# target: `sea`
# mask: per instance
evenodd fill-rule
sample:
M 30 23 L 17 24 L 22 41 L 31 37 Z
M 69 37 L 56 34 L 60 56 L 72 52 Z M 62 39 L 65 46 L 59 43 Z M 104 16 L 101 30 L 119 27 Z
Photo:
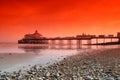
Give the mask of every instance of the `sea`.
M 119 48 L 120 46 L 120 45 L 99 46 L 97 45 L 83 45 L 79 46 L 79 49 L 76 44 L 68 45 L 66 44 L 62 45 L 54 44 L 56 45 L 44 44 L 45 45 L 37 44 L 25 44 L 9 43 L 0 43 L 0 72 L 4 72 L 5 71 L 10 72 L 25 68 L 29 67 L 27 66 L 32 66 L 38 64 L 36 65 L 47 66 L 54 63 L 59 61 L 66 57 L 74 55 L 83 53 L 87 51 L 90 51 L 96 49 L 102 49 L 115 48 Z

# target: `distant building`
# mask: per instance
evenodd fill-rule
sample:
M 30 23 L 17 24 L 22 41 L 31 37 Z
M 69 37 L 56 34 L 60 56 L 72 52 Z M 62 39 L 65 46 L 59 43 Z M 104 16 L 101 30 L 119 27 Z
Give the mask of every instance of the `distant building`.
M 99 38 L 104 38 L 106 36 L 104 35 L 98 35 Z
M 112 35 L 108 35 L 108 37 L 114 37 L 114 35 L 110 34 Z
M 117 35 L 117 37 L 120 37 L 120 32 L 118 32 Z
M 45 36 L 44 38 L 40 33 L 38 33 L 37 29 L 33 34 L 28 34 L 24 35 L 24 38 L 20 40 L 18 40 L 18 43 L 21 44 L 47 44 L 48 42 L 49 41 L 45 40 Z
M 93 38 L 97 36 L 93 35 L 88 35 L 90 34 L 87 35 L 83 33 L 82 35 L 78 35 L 75 37 L 80 38 Z

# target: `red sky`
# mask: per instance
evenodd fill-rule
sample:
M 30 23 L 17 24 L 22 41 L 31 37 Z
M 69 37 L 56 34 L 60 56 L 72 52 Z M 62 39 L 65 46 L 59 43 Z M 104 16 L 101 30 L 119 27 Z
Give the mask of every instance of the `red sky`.
M 32 33 L 37 29 L 42 35 L 46 37 L 69 36 L 75 36 L 84 32 L 84 33 L 91 34 L 115 34 L 120 31 L 120 1 L 118 0 L 0 0 L 0 42 L 8 42 L 12 41 L 13 42 L 17 42 L 17 40 L 22 38 L 26 33 Z

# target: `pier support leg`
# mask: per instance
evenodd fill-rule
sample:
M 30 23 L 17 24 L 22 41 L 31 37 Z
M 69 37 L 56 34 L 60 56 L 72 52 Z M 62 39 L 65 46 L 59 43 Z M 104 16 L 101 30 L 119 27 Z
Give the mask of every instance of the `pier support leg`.
M 91 40 L 87 40 L 87 44 L 91 45 L 89 44 L 91 44 Z
M 96 44 L 98 44 L 98 38 L 96 38 Z
M 105 43 L 105 38 L 103 38 L 103 43 Z
M 51 44 L 54 45 L 55 45 L 55 40 L 51 40 Z
M 111 41 L 112 43 L 112 39 L 111 37 Z
M 45 43 L 49 44 L 49 40 L 45 40 Z
M 55 48 L 55 40 L 51 40 L 51 48 Z
M 91 39 L 89 40 L 87 40 L 87 41 L 88 46 L 87 44 L 89 50 L 91 47 Z
M 82 44 L 82 41 L 81 40 L 77 40 L 77 49 L 80 49 Z
M 118 38 L 118 42 L 120 43 L 120 38 Z
M 71 49 L 72 47 L 72 40 L 68 40 L 68 49 Z
M 63 44 L 63 40 L 59 40 L 59 47 L 62 48 L 63 48 L 64 42 Z

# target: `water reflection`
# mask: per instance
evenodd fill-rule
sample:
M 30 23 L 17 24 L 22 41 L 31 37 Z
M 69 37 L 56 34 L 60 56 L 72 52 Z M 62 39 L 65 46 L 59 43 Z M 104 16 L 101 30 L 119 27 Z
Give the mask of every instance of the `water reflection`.
M 57 45 L 59 44 L 53 45 L 48 45 L 34 44 L 21 44 L 23 45 L 18 45 L 18 49 L 20 49 L 24 51 L 26 53 L 33 53 L 37 54 L 41 52 L 41 50 L 50 49 L 51 50 L 55 49 L 53 50 L 77 50 L 77 51 L 85 49 L 97 49 L 100 48 L 98 49 L 111 48 L 115 48 L 120 47 L 119 45 L 109 45 L 111 46 L 107 45 L 74 45 L 76 44 L 69 45 L 63 44 L 65 45 Z
M 24 52 L 29 53 L 36 53 L 36 54 L 40 53 L 41 49 L 43 50 L 44 49 L 48 49 L 48 46 L 46 45 L 19 45 L 18 48 L 24 50 Z
M 66 45 L 49 45 L 49 49 L 62 49 L 69 50 L 73 49 L 71 50 L 76 49 L 91 49 L 93 47 L 90 45 L 79 45 L 71 44 L 73 45 L 68 45 L 64 44 Z
M 24 52 L 29 53 L 40 53 L 41 49 L 43 50 L 46 49 L 50 49 L 63 50 L 74 50 L 74 49 L 78 50 L 81 49 L 79 50 L 84 49 L 91 49 L 92 48 L 91 45 L 78 45 L 80 46 L 74 45 L 61 45 L 63 46 L 59 45 L 39 45 L 33 44 L 35 45 L 31 44 L 33 45 L 28 44 L 30 45 L 26 45 L 22 44 L 24 45 L 19 45 L 18 48 L 24 50 Z

